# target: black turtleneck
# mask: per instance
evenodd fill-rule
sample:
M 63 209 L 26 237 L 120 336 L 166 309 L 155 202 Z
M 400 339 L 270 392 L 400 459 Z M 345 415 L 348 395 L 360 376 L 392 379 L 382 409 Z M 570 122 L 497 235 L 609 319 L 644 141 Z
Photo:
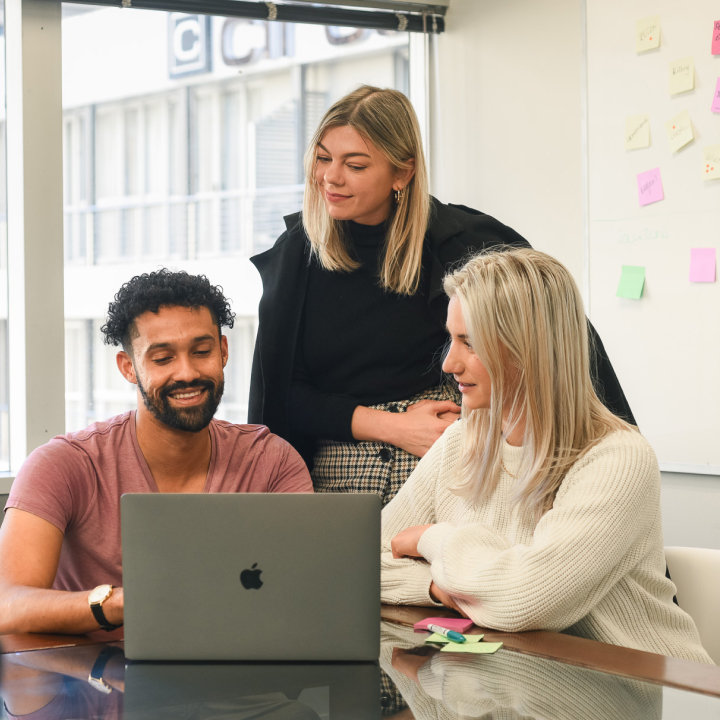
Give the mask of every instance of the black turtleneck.
M 423 270 L 419 290 L 412 296 L 398 295 L 380 287 L 379 272 L 385 235 L 385 225 L 369 226 L 348 222 L 345 227 L 356 258 L 362 266 L 350 273 L 326 271 L 314 258 L 311 265 L 295 363 L 289 408 L 291 428 L 307 435 L 342 441 L 352 441 L 351 422 L 354 408 L 408 398 L 417 393 L 441 383 L 441 352 L 446 340 L 446 332 L 431 316 L 427 302 L 428 276 Z

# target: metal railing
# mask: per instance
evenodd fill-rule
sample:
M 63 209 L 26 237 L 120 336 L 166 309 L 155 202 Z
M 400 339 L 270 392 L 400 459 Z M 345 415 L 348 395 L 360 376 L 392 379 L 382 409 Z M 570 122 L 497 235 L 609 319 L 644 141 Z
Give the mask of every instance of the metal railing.
M 301 209 L 304 185 L 293 185 L 263 189 L 207 192 L 192 195 L 155 198 L 149 196 L 81 207 L 65 207 L 65 255 L 67 263 L 92 265 L 153 259 L 170 259 L 181 260 L 230 255 L 249 256 L 269 248 L 285 228 L 283 217 Z

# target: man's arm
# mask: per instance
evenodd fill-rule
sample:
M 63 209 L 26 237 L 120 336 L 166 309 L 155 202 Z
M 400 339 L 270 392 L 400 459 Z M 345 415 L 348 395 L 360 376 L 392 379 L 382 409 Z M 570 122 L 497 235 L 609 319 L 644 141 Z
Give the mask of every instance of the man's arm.
M 0 634 L 30 632 L 81 634 L 100 630 L 88 603 L 89 591 L 71 592 L 52 590 L 63 540 L 63 533 L 51 523 L 31 513 L 10 507 L 0 530 Z M 102 606 L 108 622 L 120 625 L 123 621 L 123 588 L 116 588 L 111 596 Z

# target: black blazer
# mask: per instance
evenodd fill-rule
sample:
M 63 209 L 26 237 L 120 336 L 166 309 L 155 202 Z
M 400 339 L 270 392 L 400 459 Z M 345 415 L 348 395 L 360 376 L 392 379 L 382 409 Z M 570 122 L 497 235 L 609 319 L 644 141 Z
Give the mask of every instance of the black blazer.
M 267 425 L 271 431 L 292 443 L 311 468 L 316 439 L 290 430 L 288 414 L 288 401 L 309 273 L 310 246 L 302 225 L 300 212 L 285 218 L 286 230 L 271 249 L 251 258 L 263 280 L 263 293 L 259 306 L 259 325 L 252 367 L 248 419 L 250 423 Z M 461 205 L 444 205 L 432 197 L 431 217 L 426 235 L 423 261 L 429 264 L 430 279 L 428 301 L 432 315 L 441 327 L 445 326 L 448 300 L 443 290 L 442 279 L 447 272 L 481 250 L 497 246 L 530 247 L 529 243 L 515 231 L 489 216 Z M 599 396 L 614 413 L 634 423 L 632 413 L 602 344 L 593 327 L 589 324 L 592 340 L 595 385 Z

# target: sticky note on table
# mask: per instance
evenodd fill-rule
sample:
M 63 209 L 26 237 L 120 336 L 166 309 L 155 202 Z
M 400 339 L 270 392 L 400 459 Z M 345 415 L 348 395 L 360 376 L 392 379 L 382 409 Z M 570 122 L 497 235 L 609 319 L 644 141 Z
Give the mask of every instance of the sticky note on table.
M 692 125 L 688 111 L 684 110 L 664 124 L 670 145 L 670 150 L 674 153 L 686 145 L 694 139 Z
M 481 643 L 463 644 L 451 643 L 444 646 L 441 650 L 441 652 L 448 652 L 474 654 L 493 654 L 504 645 L 502 642 L 496 643 L 491 643 L 479 642 Z
M 650 134 L 649 115 L 645 114 L 644 115 L 628 116 L 625 123 L 625 150 L 644 148 L 650 146 Z
M 716 278 L 716 252 L 715 248 L 691 248 L 691 258 L 689 278 L 690 282 L 715 282 Z
M 664 199 L 660 169 L 659 167 L 642 173 L 637 175 L 638 197 L 640 206 L 644 206 Z
M 434 633 L 425 640 L 425 644 L 445 644 L 453 642 L 445 637 L 437 633 Z M 476 643 L 481 641 L 484 636 L 483 634 L 475 635 L 466 634 L 464 637 L 466 638 L 466 643 Z
M 427 618 L 413 625 L 415 630 L 428 630 L 428 625 L 433 624 L 437 625 L 445 629 L 463 633 L 475 625 L 471 620 L 464 618 L 452 618 L 435 617 L 431 618 Z
M 714 91 L 713 100 L 711 106 L 711 111 L 720 113 L 720 76 L 717 80 L 716 86 Z
M 720 144 L 709 146 L 705 146 L 703 149 L 703 160 L 702 175 L 705 180 L 709 180 L 720 179 Z
M 713 22 L 713 31 L 711 53 L 713 55 L 720 55 L 720 20 Z
M 660 15 L 653 16 L 641 19 L 636 22 L 636 52 L 638 53 L 659 47 L 660 43 Z
M 620 282 L 616 294 L 617 297 L 633 299 L 640 299 L 643 293 L 645 278 L 645 267 L 641 266 L 635 266 L 623 265 Z
M 694 89 L 694 58 L 691 56 L 678 60 L 674 61 L 669 64 L 669 89 L 670 95 L 673 95 Z

